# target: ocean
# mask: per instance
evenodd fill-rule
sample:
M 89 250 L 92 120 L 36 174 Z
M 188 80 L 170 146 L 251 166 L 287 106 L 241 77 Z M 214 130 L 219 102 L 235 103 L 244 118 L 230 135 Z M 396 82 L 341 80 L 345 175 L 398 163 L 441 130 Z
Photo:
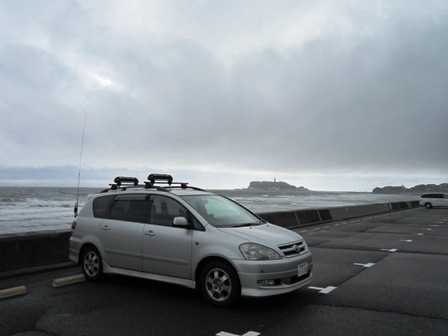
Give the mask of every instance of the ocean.
M 74 217 L 73 209 L 75 204 L 78 192 L 78 188 L 36 187 L 0 187 L 0 234 L 31 232 L 59 229 L 69 229 Z M 310 208 L 323 208 L 354 205 L 405 201 L 418 199 L 420 195 L 392 195 L 354 192 L 290 192 L 268 191 L 238 190 L 215 190 L 214 192 L 230 197 L 256 213 L 275 211 L 296 210 Z M 90 195 L 98 192 L 103 188 L 79 188 L 79 208 L 81 208 Z

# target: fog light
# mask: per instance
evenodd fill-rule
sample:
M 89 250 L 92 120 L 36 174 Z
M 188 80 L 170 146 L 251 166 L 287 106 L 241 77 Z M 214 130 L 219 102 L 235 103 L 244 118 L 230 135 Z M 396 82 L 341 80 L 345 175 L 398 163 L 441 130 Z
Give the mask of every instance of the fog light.
M 259 286 L 275 286 L 276 284 L 276 280 L 274 279 L 268 279 L 264 280 L 258 280 L 257 282 Z

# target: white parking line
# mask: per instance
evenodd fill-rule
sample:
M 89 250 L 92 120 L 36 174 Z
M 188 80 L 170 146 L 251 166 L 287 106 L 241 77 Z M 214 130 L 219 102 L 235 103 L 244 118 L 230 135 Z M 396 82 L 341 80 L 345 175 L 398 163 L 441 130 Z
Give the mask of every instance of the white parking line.
M 17 286 L 19 287 L 10 288 L 2 290 L 0 290 L 0 299 L 8 298 L 11 297 L 16 296 L 23 295 L 27 294 L 27 290 L 25 286 Z
M 307 288 L 314 290 L 318 290 L 320 294 L 328 294 L 337 288 L 338 287 L 328 286 L 325 288 L 323 288 L 311 286 Z
M 361 263 L 355 263 L 352 265 L 361 266 L 365 268 L 369 268 L 373 266 L 374 265 L 376 264 L 374 263 L 369 263 L 365 264 Z
M 405 242 L 410 243 L 414 241 L 409 239 L 407 240 L 398 240 L 401 242 Z
M 390 253 L 396 252 L 399 250 L 397 249 L 381 249 L 381 251 L 392 252 Z
M 60 287 L 76 283 L 80 282 L 85 281 L 85 278 L 83 274 L 79 274 L 81 275 L 77 275 L 63 278 L 55 279 L 52 286 L 56 288 L 56 287 Z

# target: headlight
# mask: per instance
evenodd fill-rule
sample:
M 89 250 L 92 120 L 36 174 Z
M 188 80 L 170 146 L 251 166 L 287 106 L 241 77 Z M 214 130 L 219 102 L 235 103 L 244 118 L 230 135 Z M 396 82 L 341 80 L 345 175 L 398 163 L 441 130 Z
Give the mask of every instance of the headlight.
M 259 244 L 253 243 L 245 243 L 240 245 L 240 250 L 244 257 L 248 260 L 272 260 L 281 259 L 281 256 L 274 250 L 265 246 Z

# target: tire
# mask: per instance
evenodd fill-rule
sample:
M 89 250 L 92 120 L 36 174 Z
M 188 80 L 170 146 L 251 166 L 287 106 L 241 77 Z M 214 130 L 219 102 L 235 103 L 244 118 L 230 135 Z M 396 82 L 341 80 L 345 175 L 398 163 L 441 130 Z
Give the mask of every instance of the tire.
M 425 207 L 428 209 L 432 208 L 432 204 L 431 203 L 427 203 L 426 202 Z
M 206 265 L 201 274 L 200 284 L 202 293 L 206 301 L 214 305 L 223 307 L 228 306 L 236 302 L 239 298 L 241 294 L 241 288 L 238 276 L 233 267 L 224 262 L 216 261 Z
M 84 275 L 87 280 L 95 281 L 100 279 L 103 273 L 102 259 L 100 254 L 98 250 L 93 246 L 88 246 L 85 250 L 82 257 L 81 263 L 82 271 Z

